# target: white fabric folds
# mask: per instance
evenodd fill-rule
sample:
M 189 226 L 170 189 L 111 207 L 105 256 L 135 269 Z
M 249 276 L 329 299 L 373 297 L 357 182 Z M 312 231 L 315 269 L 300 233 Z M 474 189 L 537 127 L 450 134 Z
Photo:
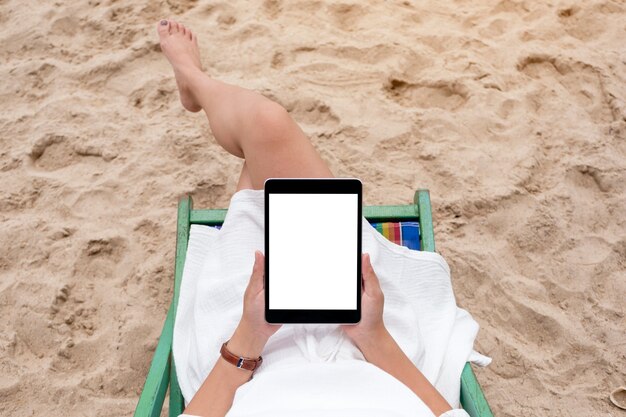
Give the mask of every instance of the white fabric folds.
M 277 407 L 286 415 L 301 416 L 351 415 L 364 414 L 362 405 L 366 404 L 380 415 L 433 415 L 426 409 L 426 414 L 415 413 L 417 409 L 426 407 L 406 386 L 365 360 L 362 354 L 337 325 L 284 325 L 269 340 L 262 354 L 264 361 L 252 380 L 238 389 L 229 416 L 280 416 Z M 264 190 L 239 190 L 233 196 L 221 231 L 207 226 L 192 225 L 181 286 L 173 339 L 173 353 L 180 385 L 185 401 L 189 402 L 217 361 L 221 344 L 231 336 L 241 318 L 243 295 L 251 274 L 255 250 L 264 251 Z M 481 365 L 489 364 L 490 359 L 477 353 L 472 348 L 479 326 L 466 311 L 457 307 L 451 285 L 449 267 L 443 258 L 435 253 L 414 251 L 387 241 L 363 218 L 363 252 L 368 252 L 385 296 L 384 321 L 388 330 L 405 353 L 443 395 L 454 408 L 459 406 L 460 376 L 465 362 L 470 359 Z M 394 401 L 385 401 L 374 392 L 383 393 Z M 404 406 L 412 408 L 412 414 L 402 412 Z M 372 404 L 378 398 L 378 406 Z

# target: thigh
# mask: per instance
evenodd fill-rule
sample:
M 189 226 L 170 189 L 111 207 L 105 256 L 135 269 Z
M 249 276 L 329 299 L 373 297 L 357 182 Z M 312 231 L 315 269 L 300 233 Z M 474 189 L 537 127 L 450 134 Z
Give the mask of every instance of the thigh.
M 253 189 L 252 181 L 245 160 L 244 161 L 241 171 L 236 189 L 236 191 L 238 191 L 244 189 Z
M 246 160 L 245 165 L 249 174 L 253 189 L 263 189 L 266 178 L 325 178 L 334 177 L 328 166 L 310 141 L 297 124 L 282 107 L 274 105 L 255 115 L 251 122 L 257 125 L 254 135 L 242 142 L 242 148 Z

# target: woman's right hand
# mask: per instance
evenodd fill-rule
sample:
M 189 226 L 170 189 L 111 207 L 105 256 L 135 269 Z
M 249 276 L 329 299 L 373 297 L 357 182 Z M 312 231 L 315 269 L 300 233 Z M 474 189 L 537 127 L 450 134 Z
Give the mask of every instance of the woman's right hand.
M 348 337 L 362 350 L 364 346 L 377 340 L 383 335 L 387 333 L 383 320 L 384 295 L 380 286 L 378 278 L 372 267 L 369 254 L 362 254 L 362 289 L 361 312 L 361 319 L 359 323 L 352 325 L 340 325 Z
M 265 293 L 264 282 L 265 260 L 263 253 L 257 250 L 255 253 L 255 260 L 249 282 L 244 294 L 242 318 L 233 335 L 228 343 L 227 347 L 231 348 L 231 352 L 241 356 L 256 357 L 260 356 L 263 349 L 268 340 L 282 325 L 268 324 L 264 318 L 265 306 Z

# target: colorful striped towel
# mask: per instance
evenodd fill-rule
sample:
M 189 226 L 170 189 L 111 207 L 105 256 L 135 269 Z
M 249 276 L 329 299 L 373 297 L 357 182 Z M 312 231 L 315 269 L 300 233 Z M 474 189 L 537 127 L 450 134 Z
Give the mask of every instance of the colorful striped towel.
M 371 225 L 382 235 L 390 241 L 394 243 L 408 248 L 414 250 L 420 250 L 420 230 L 418 222 L 404 221 L 406 222 L 370 222 Z M 220 226 L 212 226 L 218 230 L 222 227 Z
M 420 250 L 420 230 L 418 222 L 404 221 L 406 222 L 381 222 L 383 223 L 369 222 L 373 227 L 386 238 L 390 241 L 413 250 Z

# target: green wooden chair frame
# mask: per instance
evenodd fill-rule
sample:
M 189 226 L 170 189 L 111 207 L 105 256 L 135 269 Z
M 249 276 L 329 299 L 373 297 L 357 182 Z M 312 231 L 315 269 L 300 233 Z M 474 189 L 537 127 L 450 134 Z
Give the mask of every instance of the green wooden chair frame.
M 174 296 L 166 317 L 162 332 L 158 342 L 146 380 L 134 414 L 135 417 L 160 417 L 168 386 L 169 386 L 169 417 L 175 417 L 182 413 L 184 408 L 184 400 L 177 380 L 177 376 L 172 354 L 172 343 L 175 315 L 187 249 L 190 228 L 190 224 L 221 225 L 226 215 L 227 209 L 193 209 L 193 202 L 191 196 L 185 196 L 179 201 L 178 208 L 175 268 Z M 367 220 L 379 222 L 418 221 L 420 226 L 420 248 L 427 251 L 435 251 L 435 246 L 429 190 L 416 190 L 413 204 L 403 205 L 364 206 L 363 213 Z M 462 370 L 460 399 L 461 404 L 471 417 L 494 417 L 485 397 L 469 363 Z

